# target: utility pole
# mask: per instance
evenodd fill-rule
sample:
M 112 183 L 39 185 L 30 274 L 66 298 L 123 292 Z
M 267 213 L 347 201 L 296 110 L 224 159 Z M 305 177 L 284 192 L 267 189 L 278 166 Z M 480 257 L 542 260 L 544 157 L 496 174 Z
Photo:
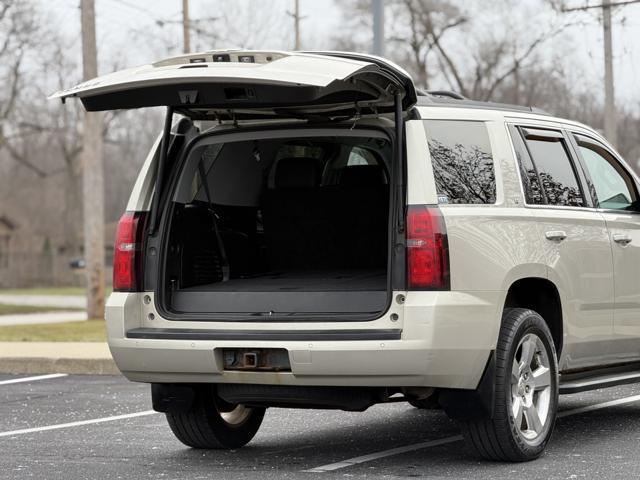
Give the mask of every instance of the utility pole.
M 294 34 L 295 36 L 294 41 L 294 50 L 298 51 L 301 49 L 300 30 L 300 22 L 304 17 L 300 16 L 299 0 L 294 0 L 294 13 L 287 11 L 287 14 L 291 16 L 294 20 Z
M 191 49 L 190 46 L 190 29 L 189 6 L 189 0 L 182 0 L 183 7 L 182 12 L 183 10 L 183 49 L 184 53 L 189 53 Z
M 104 314 L 105 297 L 104 260 L 105 255 L 104 236 L 104 204 L 103 153 L 103 120 L 101 112 L 85 112 L 83 127 L 83 145 L 81 157 L 83 173 L 84 231 L 84 253 L 86 266 L 87 312 L 89 318 L 103 318 Z M 97 77 L 97 56 L 95 22 L 95 7 L 94 0 L 81 0 L 81 21 L 83 76 L 84 81 Z
M 617 124 L 615 100 L 613 62 L 612 43 L 612 26 L 611 22 L 612 8 L 610 4 L 602 4 L 603 18 L 604 50 L 604 61 L 605 73 L 604 77 L 605 85 L 605 99 L 604 128 L 605 136 L 612 145 L 617 145 Z
M 587 5 L 582 7 L 568 8 L 562 8 L 562 12 L 585 11 L 596 8 L 602 9 L 604 44 L 604 81 L 605 93 L 604 132 L 607 139 L 612 145 L 616 146 L 617 142 L 617 122 L 615 100 L 613 61 L 612 20 L 612 10 L 614 7 L 623 6 L 640 3 L 640 0 L 623 0 L 619 1 L 603 0 L 600 5 Z
M 383 57 L 384 55 L 385 38 L 384 29 L 384 0 L 373 0 L 372 4 L 373 12 L 373 43 L 372 54 Z

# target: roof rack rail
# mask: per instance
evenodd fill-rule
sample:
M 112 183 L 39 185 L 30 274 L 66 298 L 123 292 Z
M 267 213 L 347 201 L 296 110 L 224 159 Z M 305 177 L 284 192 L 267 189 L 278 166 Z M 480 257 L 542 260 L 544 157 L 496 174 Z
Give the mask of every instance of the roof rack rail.
M 551 116 L 552 114 L 543 109 L 537 107 L 531 106 L 530 105 L 531 112 L 534 113 L 542 115 L 546 115 Z
M 426 92 L 422 91 L 418 96 L 418 106 L 432 106 L 436 105 L 456 107 L 469 108 L 499 110 L 517 112 L 527 112 L 542 115 L 551 116 L 551 114 L 541 109 L 535 107 L 506 104 L 492 102 L 471 100 L 460 96 L 453 96 L 448 94 L 459 95 L 454 92 L 447 92 L 443 95 L 436 95 L 430 91 Z
M 440 97 L 445 97 L 454 99 L 459 100 L 467 100 L 467 98 L 459 93 L 453 91 L 441 90 L 429 90 L 425 92 L 428 95 Z

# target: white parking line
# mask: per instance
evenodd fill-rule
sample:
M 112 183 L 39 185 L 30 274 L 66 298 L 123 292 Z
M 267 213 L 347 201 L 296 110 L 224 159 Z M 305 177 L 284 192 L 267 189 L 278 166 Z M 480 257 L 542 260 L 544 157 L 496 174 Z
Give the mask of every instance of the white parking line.
M 125 419 L 140 417 L 159 413 L 152 410 L 146 411 L 114 416 L 88 420 L 55 425 L 17 430 L 5 432 L 0 432 L 0 437 L 14 436 L 31 433 L 38 432 L 60 429 L 79 426 L 101 423 Z
M 462 435 L 457 435 L 436 440 L 428 441 L 378 452 L 345 460 L 338 462 L 317 467 L 311 469 L 303 470 L 303 472 L 314 473 L 330 472 L 355 465 L 387 457 L 401 454 L 418 450 L 457 442 L 463 439 Z M 607 402 L 568 410 L 558 413 L 558 418 L 570 416 L 602 409 L 614 406 L 632 403 L 640 400 L 640 395 L 636 395 Z
M 608 407 L 626 404 L 635 402 L 640 400 L 640 395 L 634 395 L 636 396 L 625 397 L 620 399 L 593 405 L 568 410 L 558 413 L 558 418 L 569 416 L 592 411 L 603 409 Z
M 371 454 L 353 458 L 338 462 L 306 470 L 304 472 L 314 473 L 327 472 L 345 468 L 350 466 L 375 460 L 391 456 L 405 453 L 425 448 L 438 446 L 459 441 L 464 438 L 460 435 L 448 437 L 442 439 L 434 440 L 378 452 Z
M 29 382 L 43 380 L 56 378 L 65 377 L 69 374 L 58 373 L 56 374 L 50 374 L 37 376 L 20 378 L 8 380 L 0 381 L 0 385 L 4 385 L 11 384 Z

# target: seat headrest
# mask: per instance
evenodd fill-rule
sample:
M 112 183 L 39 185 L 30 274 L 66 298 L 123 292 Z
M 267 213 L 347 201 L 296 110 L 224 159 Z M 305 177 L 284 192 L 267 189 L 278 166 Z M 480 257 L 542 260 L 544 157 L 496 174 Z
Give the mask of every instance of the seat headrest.
M 302 157 L 297 158 L 283 158 L 277 162 L 274 181 L 275 188 L 282 189 L 293 189 L 312 188 L 318 186 L 318 166 L 316 160 L 312 158 Z
M 385 185 L 385 175 L 382 167 L 378 165 L 354 165 L 342 168 L 340 172 L 339 185 L 346 186 L 364 187 L 377 186 Z

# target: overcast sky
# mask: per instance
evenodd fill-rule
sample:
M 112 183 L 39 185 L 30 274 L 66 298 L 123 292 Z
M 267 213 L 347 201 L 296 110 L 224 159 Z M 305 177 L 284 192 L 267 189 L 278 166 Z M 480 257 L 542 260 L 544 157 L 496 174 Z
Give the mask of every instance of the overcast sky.
M 155 61 L 163 50 L 159 35 L 170 36 L 165 32 L 175 32 L 174 36 L 177 43 L 182 42 L 178 23 L 181 19 L 182 0 L 97 0 L 97 27 L 101 68 L 104 73 L 117 63 L 120 68 Z M 615 16 L 614 39 L 616 94 L 620 102 L 640 103 L 640 4 L 617 9 Z M 303 48 L 326 48 L 330 46 L 330 40 L 343 23 L 342 12 L 335 0 L 300 0 L 301 14 L 306 17 L 302 22 Z M 585 25 L 571 28 L 578 47 L 576 54 L 590 76 L 588 83 L 596 87 L 600 85 L 603 70 L 602 31 L 597 9 L 580 16 Z M 285 12 L 293 7 L 293 0 L 235 0 L 239 5 L 254 4 L 270 4 L 272 12 L 264 21 L 275 23 L 274 27 L 277 32 L 264 41 L 263 49 L 290 49 L 293 45 L 293 21 Z M 79 46 L 79 0 L 40 0 L 51 16 Z M 219 16 L 220 0 L 191 0 L 191 17 L 195 19 L 212 16 Z M 234 28 L 242 35 L 260 19 L 242 17 L 253 14 L 251 7 L 237 10 L 237 16 L 234 20 Z M 224 47 L 223 45 L 195 45 L 205 50 Z M 568 0 L 569 5 L 585 5 L 588 0 Z M 161 28 L 157 25 L 156 20 L 172 22 Z M 596 4 L 600 0 L 591 0 L 590 4 Z M 602 96 L 602 91 L 597 91 L 598 98 Z M 237 48 L 238 44 L 224 46 Z

